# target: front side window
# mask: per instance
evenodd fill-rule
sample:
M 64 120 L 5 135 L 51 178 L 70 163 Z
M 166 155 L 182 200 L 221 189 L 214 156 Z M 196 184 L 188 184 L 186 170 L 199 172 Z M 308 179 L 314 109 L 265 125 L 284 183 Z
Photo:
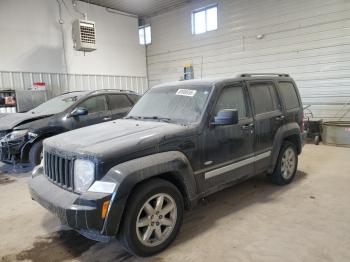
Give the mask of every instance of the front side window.
M 253 104 L 255 112 L 256 115 L 275 111 L 280 109 L 280 106 L 276 91 L 274 87 L 273 83 L 250 83 L 249 89 L 250 91 Z
M 238 111 L 238 115 L 240 119 L 247 117 L 247 113 L 244 94 L 241 86 L 230 86 L 224 88 L 219 97 L 214 110 L 214 117 L 220 110 L 229 109 L 237 109 Z
M 192 14 L 192 33 L 195 34 L 201 34 L 206 32 L 215 30 L 218 28 L 217 17 L 217 5 L 213 6 L 211 6 L 193 11 Z
M 165 87 L 154 88 L 150 90 L 143 96 L 140 99 L 133 108 L 128 115 L 128 117 L 135 117 L 143 119 L 165 120 L 176 123 L 184 123 L 184 124 L 196 122 L 200 119 L 211 90 L 210 86 L 169 86 Z
M 279 89 L 283 98 L 284 103 L 287 110 L 297 108 L 299 108 L 300 105 L 299 102 L 294 85 L 290 82 L 280 82 L 279 85 Z
M 104 95 L 99 95 L 101 96 L 95 96 L 88 99 L 81 103 L 79 106 L 87 109 L 89 114 L 91 114 L 105 111 L 107 110 L 107 106 L 106 99 Z

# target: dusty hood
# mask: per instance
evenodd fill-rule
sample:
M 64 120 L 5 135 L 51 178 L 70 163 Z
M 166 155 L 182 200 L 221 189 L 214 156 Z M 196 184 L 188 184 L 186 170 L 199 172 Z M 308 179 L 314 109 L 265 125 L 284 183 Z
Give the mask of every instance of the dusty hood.
M 6 113 L 1 113 L 0 116 L 1 119 L 3 117 L 9 114 Z
M 155 146 L 163 139 L 177 134 L 183 130 L 187 129 L 186 127 L 178 125 L 160 122 L 150 121 L 139 121 L 133 120 L 122 119 L 118 120 L 91 126 L 71 131 L 45 140 L 45 147 L 52 148 L 65 152 L 92 155 L 98 157 L 107 156 L 111 154 L 117 154 L 117 155 L 130 153 L 134 149 L 141 150 L 148 147 Z
M 21 113 L 16 113 L 12 114 L 8 114 L 0 115 L 0 130 L 10 130 L 19 125 L 22 124 L 32 121 L 50 116 L 50 115 L 41 114 Z

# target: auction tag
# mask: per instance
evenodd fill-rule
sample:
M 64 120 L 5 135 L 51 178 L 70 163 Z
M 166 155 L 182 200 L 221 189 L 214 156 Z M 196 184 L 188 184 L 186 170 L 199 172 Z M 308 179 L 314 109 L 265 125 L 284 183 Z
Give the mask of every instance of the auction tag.
M 196 90 L 184 89 L 178 89 L 176 93 L 176 95 L 179 95 L 193 97 L 196 93 L 197 91 Z

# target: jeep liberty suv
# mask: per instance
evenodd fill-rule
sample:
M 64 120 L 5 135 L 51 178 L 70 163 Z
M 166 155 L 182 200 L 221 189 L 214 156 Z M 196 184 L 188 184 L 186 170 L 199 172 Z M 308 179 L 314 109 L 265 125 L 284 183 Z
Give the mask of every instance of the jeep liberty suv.
M 163 84 L 150 89 L 136 104 L 125 118 L 75 130 L 44 140 L 44 158 L 41 165 L 36 168 L 29 183 L 32 198 L 59 217 L 62 222 L 89 238 L 100 241 L 107 241 L 112 237 L 117 237 L 128 251 L 139 256 L 150 256 L 165 249 L 175 238 L 179 231 L 185 209 L 195 206 L 199 199 L 260 173 L 267 173 L 272 182 L 281 185 L 289 184 L 293 179 L 297 170 L 298 158 L 303 146 L 303 112 L 301 100 L 293 79 L 285 74 L 244 74 L 234 78 L 215 80 L 195 80 Z

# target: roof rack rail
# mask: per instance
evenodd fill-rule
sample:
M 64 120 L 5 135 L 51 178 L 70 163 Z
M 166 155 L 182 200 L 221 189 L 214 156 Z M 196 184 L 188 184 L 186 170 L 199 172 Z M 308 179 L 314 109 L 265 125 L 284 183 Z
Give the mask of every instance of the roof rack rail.
M 71 90 L 73 91 L 68 91 L 61 94 L 59 95 L 63 95 L 77 92 L 84 92 L 86 91 L 78 90 Z M 3 91 L 5 90 L 0 90 Z
M 92 90 L 92 92 L 105 91 L 116 91 L 123 92 L 132 93 L 136 93 L 135 91 L 122 89 L 115 89 L 109 88 L 111 89 L 102 89 Z
M 283 73 L 242 73 L 244 74 L 239 74 L 238 77 L 243 77 L 260 76 L 274 76 L 285 77 L 289 77 L 289 74 Z

